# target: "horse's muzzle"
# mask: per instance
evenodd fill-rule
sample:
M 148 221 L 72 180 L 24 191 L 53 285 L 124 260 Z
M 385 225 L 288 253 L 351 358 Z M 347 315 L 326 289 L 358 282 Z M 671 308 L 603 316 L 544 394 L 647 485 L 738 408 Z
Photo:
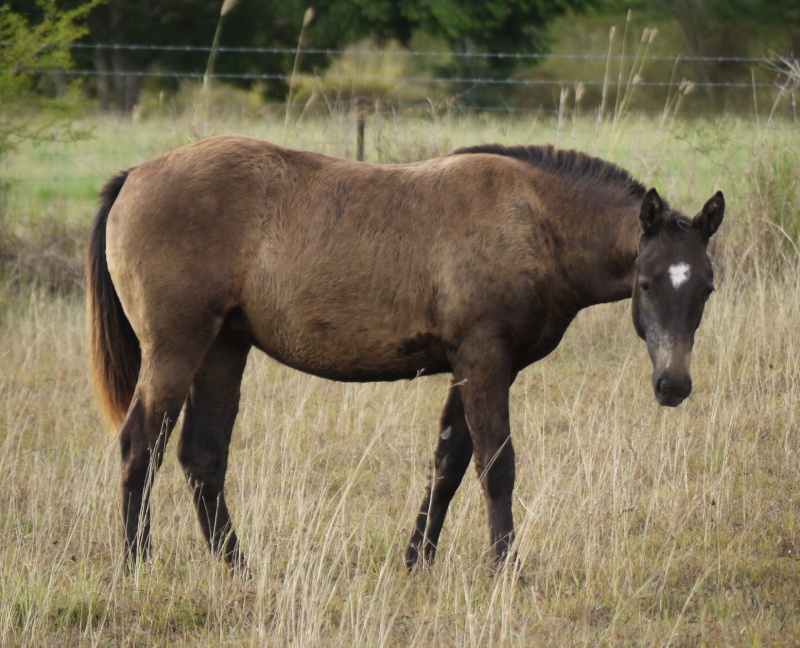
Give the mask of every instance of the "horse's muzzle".
M 654 377 L 653 384 L 656 399 L 659 405 L 673 407 L 680 405 L 691 393 L 692 389 L 692 382 L 691 377 L 687 374 L 683 376 L 671 376 L 667 374 L 663 374 L 658 377 Z

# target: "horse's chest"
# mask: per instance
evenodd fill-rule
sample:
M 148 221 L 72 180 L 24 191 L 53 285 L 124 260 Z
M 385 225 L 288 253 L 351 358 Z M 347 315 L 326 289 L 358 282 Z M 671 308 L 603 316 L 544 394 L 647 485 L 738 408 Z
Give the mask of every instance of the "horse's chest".
M 540 314 L 522 337 L 519 344 L 516 355 L 515 369 L 519 370 L 549 355 L 560 343 L 569 325 L 574 318 L 574 314 L 569 314 L 549 312 L 545 312 Z

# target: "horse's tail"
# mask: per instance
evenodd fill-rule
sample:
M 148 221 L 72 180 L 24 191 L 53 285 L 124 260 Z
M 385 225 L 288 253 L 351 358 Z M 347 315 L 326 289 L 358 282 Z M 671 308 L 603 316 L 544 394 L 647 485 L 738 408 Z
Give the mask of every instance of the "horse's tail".
M 101 409 L 110 422 L 118 427 L 124 420 L 135 390 L 141 364 L 141 352 L 138 339 L 125 314 L 109 273 L 106 256 L 106 229 L 109 213 L 123 186 L 128 175 L 128 171 L 119 174 L 106 183 L 100 194 L 101 204 L 92 228 L 86 261 L 87 289 L 87 307 L 90 351 L 89 352 L 95 390 Z

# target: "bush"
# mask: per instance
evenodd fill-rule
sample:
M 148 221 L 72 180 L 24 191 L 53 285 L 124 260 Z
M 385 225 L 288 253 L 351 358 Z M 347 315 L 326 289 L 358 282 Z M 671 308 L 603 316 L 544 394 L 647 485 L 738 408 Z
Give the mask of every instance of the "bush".
M 72 43 L 87 32 L 82 24 L 88 13 L 102 0 L 93 0 L 73 10 L 63 11 L 58 9 L 54 0 L 36 0 L 36 7 L 41 15 L 41 22 L 32 23 L 27 16 L 15 12 L 7 5 L 0 7 L 0 115 L 0 159 L 20 146 L 23 142 L 70 141 L 86 138 L 89 132 L 73 128 L 80 104 L 78 84 L 66 82 L 63 72 L 72 66 L 70 50 Z M 15 277 L 31 264 L 24 253 L 27 246 L 10 232 L 5 217 L 5 195 L 8 184 L 0 177 L 0 278 Z M 61 265 L 53 255 L 41 256 L 47 262 L 49 274 L 60 275 Z
M 0 157 L 19 146 L 24 141 L 72 140 L 86 136 L 85 132 L 74 129 L 73 125 L 79 104 L 78 84 L 66 82 L 63 72 L 72 66 L 70 50 L 72 43 L 86 33 L 86 28 L 81 24 L 88 14 L 101 0 L 92 0 L 76 9 L 64 11 L 58 9 L 54 0 L 36 0 L 36 4 L 43 17 L 40 23 L 32 24 L 26 16 L 15 12 L 7 5 L 0 8 L 0 84 L 0 103 L 3 107 L 0 117 Z

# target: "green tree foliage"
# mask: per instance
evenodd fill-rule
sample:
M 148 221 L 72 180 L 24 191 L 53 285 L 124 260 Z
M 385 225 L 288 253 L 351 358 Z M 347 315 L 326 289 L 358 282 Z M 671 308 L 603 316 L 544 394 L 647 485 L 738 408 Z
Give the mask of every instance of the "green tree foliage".
M 24 140 L 43 141 L 57 139 L 73 139 L 83 134 L 73 129 L 73 120 L 76 115 L 77 86 L 57 77 L 57 72 L 72 67 L 71 44 L 88 30 L 82 25 L 89 11 L 98 4 L 96 0 L 66 11 L 60 10 L 54 0 L 35 0 L 38 18 L 32 22 L 29 16 L 16 12 L 8 4 L 0 8 L 0 156 L 15 148 Z
M 113 46 L 106 48 L 83 48 L 73 51 L 77 67 L 92 71 L 93 89 L 104 108 L 114 107 L 128 113 L 137 102 L 141 91 L 148 79 L 146 73 L 153 71 L 197 74 L 201 78 L 207 62 L 208 52 L 190 49 L 211 46 L 223 0 L 108 0 L 93 8 L 88 17 L 89 32 L 81 39 L 80 44 Z M 297 3 L 283 1 L 241 0 L 225 19 L 221 42 L 222 46 L 243 47 L 250 46 L 291 47 L 295 42 L 304 9 Z M 284 69 L 286 61 L 274 56 L 256 54 L 233 57 L 222 54 L 216 64 L 216 72 L 276 74 Z M 9 0 L 8 4 L 31 19 L 39 18 L 43 12 L 40 6 L 30 6 L 30 0 Z M 155 82 L 156 89 L 176 89 L 180 79 L 166 76 Z M 61 0 L 64 6 L 77 8 L 84 0 Z M 128 45 L 155 46 L 151 49 L 130 49 L 115 47 Z M 189 49 L 168 51 L 158 47 L 184 47 Z
M 320 23 L 313 31 L 323 33 L 328 25 L 349 24 L 357 36 L 374 36 L 380 40 L 395 39 L 406 45 L 414 34 L 423 33 L 443 40 L 456 52 L 475 56 L 455 57 L 446 64 L 439 64 L 434 71 L 437 76 L 465 79 L 508 77 L 521 62 L 519 58 L 482 55 L 496 53 L 533 54 L 547 50 L 546 29 L 553 19 L 572 11 L 580 11 L 597 4 L 598 0 L 490 0 L 483 2 L 465 2 L 461 0 L 407 0 L 403 3 L 384 0 L 352 0 L 347 2 L 329 3 L 319 9 Z M 451 92 L 469 103 L 480 104 L 488 99 L 483 95 L 490 94 L 489 102 L 495 102 L 499 94 L 509 94 L 510 88 L 462 83 L 453 85 Z
M 371 31 L 383 36 L 392 36 L 406 43 L 414 31 L 421 30 L 435 36 L 442 36 L 456 48 L 468 48 L 484 52 L 507 52 L 528 53 L 541 51 L 544 43 L 543 36 L 546 26 L 555 18 L 571 10 L 581 10 L 596 3 L 591 0 L 498 0 L 482 2 L 464 2 L 460 0 L 410 0 L 400 3 L 383 0 L 356 0 L 353 4 L 360 8 L 362 18 Z
M 323 3 L 312 0 L 241 0 L 224 19 L 220 43 L 223 48 L 215 66 L 216 73 L 269 75 L 264 90 L 275 99 L 287 96 L 286 76 L 292 69 L 294 54 L 246 53 L 226 54 L 224 48 L 251 46 L 294 49 L 306 9 L 313 5 L 316 17 L 304 35 L 304 46 L 313 49 L 341 49 L 368 36 L 382 43 L 393 38 L 406 45 L 415 33 L 422 32 L 443 39 L 457 50 L 480 52 L 536 52 L 544 50 L 544 29 L 550 20 L 568 11 L 582 9 L 598 0 L 492 0 L 480 3 L 457 0 L 329 0 Z M 214 36 L 222 0 L 108 0 L 89 15 L 90 34 L 83 41 L 98 44 L 209 47 Z M 131 111 L 148 77 L 140 73 L 155 70 L 202 75 L 207 61 L 208 51 L 167 51 L 155 49 L 107 49 L 86 49 L 75 53 L 79 66 L 94 69 L 97 93 L 103 106 Z M 477 59 L 447 72 L 461 74 L 478 69 L 496 74 L 507 73 L 515 63 L 511 58 Z M 302 58 L 302 69 L 323 71 L 331 63 L 331 56 L 309 53 Z M 177 85 L 177 80 L 165 77 L 160 82 L 165 90 Z M 12 5 L 25 6 L 30 0 L 11 0 Z M 63 0 L 74 7 L 79 0 Z

